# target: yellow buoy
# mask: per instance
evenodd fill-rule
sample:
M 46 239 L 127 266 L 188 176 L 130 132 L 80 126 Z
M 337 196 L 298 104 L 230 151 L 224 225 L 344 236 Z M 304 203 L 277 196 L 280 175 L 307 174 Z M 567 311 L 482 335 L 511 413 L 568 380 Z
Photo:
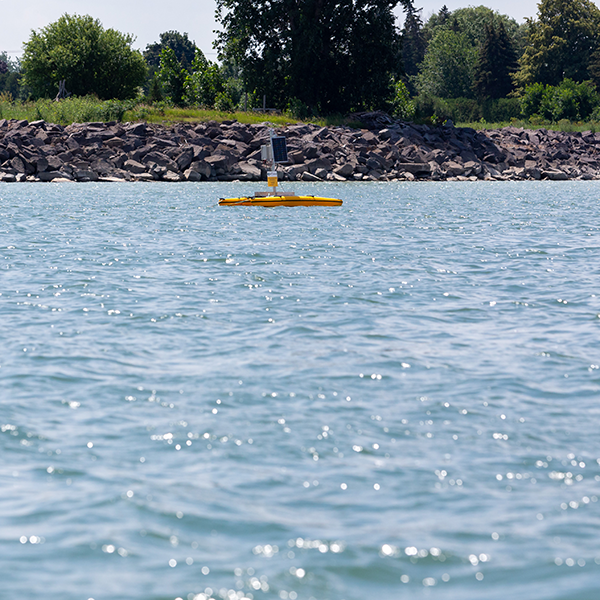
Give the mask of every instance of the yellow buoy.
M 260 206 L 265 207 L 284 206 L 288 207 L 301 206 L 339 206 L 343 203 L 341 199 L 322 197 L 310 195 L 304 195 L 298 196 L 292 193 L 287 193 L 283 192 L 275 194 L 265 193 L 257 193 L 253 196 L 233 198 L 223 198 L 219 199 L 219 206 Z
M 274 137 L 272 128 L 269 133 L 270 143 L 261 147 L 261 155 L 264 161 L 272 161 L 271 170 L 267 171 L 267 184 L 271 191 L 267 192 L 258 192 L 252 196 L 233 198 L 219 198 L 219 206 L 261 206 L 265 207 L 280 206 L 292 207 L 297 206 L 340 206 L 343 200 L 310 195 L 298 196 L 292 192 L 277 192 L 278 178 L 276 168 L 277 163 L 288 162 L 287 149 L 284 136 Z

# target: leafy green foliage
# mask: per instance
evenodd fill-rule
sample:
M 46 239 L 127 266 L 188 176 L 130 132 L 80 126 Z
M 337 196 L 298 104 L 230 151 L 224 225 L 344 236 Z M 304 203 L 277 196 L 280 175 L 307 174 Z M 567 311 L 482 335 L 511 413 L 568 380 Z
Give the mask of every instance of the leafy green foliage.
M 525 88 L 524 92 L 521 97 L 522 114 L 526 117 L 530 117 L 539 113 L 546 90 L 546 86 L 541 83 L 533 83 Z
M 566 78 L 557 86 L 546 85 L 539 83 L 535 83 L 526 87 L 521 99 L 522 107 L 522 112 L 525 117 L 537 117 L 554 122 L 566 119 L 573 121 L 580 121 L 588 118 L 600 104 L 600 97 L 594 85 L 590 82 L 577 83 L 570 79 Z
M 471 42 L 478 47 L 482 45 L 485 41 L 487 36 L 485 26 L 493 23 L 496 27 L 503 26 L 506 34 L 509 39 L 511 44 L 515 43 L 520 34 L 520 27 L 514 19 L 484 6 L 461 8 L 452 12 L 450 18 L 450 26 L 455 29 L 466 34 Z
M 65 14 L 55 22 L 37 31 L 32 31 L 29 41 L 25 43 L 22 64 L 24 79 L 35 97 L 55 97 L 59 81 L 66 80 L 67 91 L 78 96 L 95 94 L 102 99 L 116 98 L 121 99 L 133 97 L 145 80 L 146 68 L 142 55 L 130 48 L 135 38 L 112 29 L 104 29 L 99 21 L 91 17 Z
M 160 42 L 152 44 L 148 44 L 143 54 L 146 61 L 150 68 L 156 69 L 160 66 L 161 54 L 164 48 L 170 48 L 175 54 L 176 59 L 186 70 L 190 70 L 193 61 L 197 50 L 195 43 L 189 39 L 187 33 L 182 34 L 176 31 L 171 30 L 160 34 Z
M 221 71 L 218 65 L 206 59 L 201 50 L 197 49 L 196 54 L 191 67 L 191 73 L 187 75 L 185 82 L 185 99 L 187 104 L 211 107 L 215 106 L 218 96 L 220 105 L 233 105 L 233 101 L 229 98 L 228 104 L 225 99 L 226 93 L 225 81 Z
M 175 51 L 169 47 L 164 47 L 161 52 L 159 68 L 155 76 L 151 81 L 148 97 L 153 101 L 160 101 L 164 99 L 173 105 L 180 106 L 202 106 L 208 108 L 214 107 L 220 110 L 227 111 L 233 110 L 239 101 L 240 93 L 236 86 L 238 80 L 233 76 L 226 80 L 222 67 L 206 59 L 202 51 L 197 48 L 189 69 L 185 68 L 177 58 Z M 232 65 L 228 65 L 229 72 L 233 72 Z
M 186 79 L 188 74 L 186 70 L 177 59 L 174 50 L 168 47 L 164 47 L 161 51 L 159 69 L 157 73 L 159 79 L 162 84 L 166 96 L 176 105 L 182 105 Z
M 444 99 L 427 94 L 421 94 L 415 98 L 415 115 L 416 119 L 422 122 L 429 122 L 435 125 L 440 124 L 452 117 L 450 108 L 446 100 Z
M 48 99 L 40 99 L 34 102 L 13 102 L 9 104 L 2 101 L 0 93 L 0 118 L 8 118 L 34 120 L 43 119 L 50 123 L 66 125 L 76 122 L 117 121 L 123 120 L 125 113 L 136 104 L 136 100 L 126 100 L 122 101 L 116 100 L 100 101 L 96 96 L 76 97 L 71 97 L 58 103 Z
M 232 58 L 239 65 L 246 90 L 267 96 L 269 105 L 284 108 L 293 97 L 316 112 L 327 114 L 362 108 L 372 108 L 380 105 L 392 96 L 391 76 L 400 74 L 400 37 L 395 27 L 393 10 L 397 0 L 347 0 L 343 2 L 332 0 L 273 0 L 267 4 L 259 0 L 217 0 L 217 18 L 223 29 L 216 40 L 221 59 Z M 411 4 L 411 0 L 400 0 L 404 6 Z
M 414 101 L 416 109 L 415 116 L 417 120 L 439 124 L 451 119 L 455 123 L 497 122 L 508 122 L 521 116 L 521 104 L 519 99 L 513 98 L 503 98 L 496 100 L 487 100 L 482 102 L 469 98 L 442 99 L 424 95 L 416 97 Z
M 215 109 L 220 111 L 233 112 L 235 108 L 234 104 L 231 98 L 227 93 L 223 92 L 219 92 L 216 96 L 214 104 Z
M 515 20 L 483 6 L 464 8 L 451 12 L 444 6 L 440 12 L 431 16 L 422 31 L 424 38 L 429 41 L 423 62 L 419 66 L 419 74 L 411 80 L 420 94 L 427 94 L 446 98 L 473 97 L 476 88 L 479 97 L 500 97 L 511 83 L 506 74 L 517 67 L 512 65 L 515 59 L 514 50 L 518 45 L 521 29 Z M 481 80 L 475 88 L 475 80 Z
M 459 33 L 447 28 L 440 28 L 430 42 L 422 64 L 420 72 L 415 79 L 415 86 L 420 94 L 444 98 L 472 97 L 473 76 L 477 59 L 477 50 L 470 42 L 468 36 L 464 33 Z
M 451 12 L 444 6 L 440 12 L 431 16 L 423 27 L 423 35 L 428 42 L 433 38 L 440 28 L 450 29 L 456 32 L 465 33 L 472 45 L 479 47 L 485 41 L 485 24 L 491 22 L 497 23 L 502 22 L 512 43 L 515 48 L 521 48 L 524 31 L 524 26 L 519 25 L 514 19 L 484 6 L 461 8 Z
M 470 98 L 455 98 L 446 100 L 448 106 L 450 110 L 451 118 L 454 123 L 465 122 L 472 122 L 482 118 L 483 113 L 481 104 L 474 99 Z
M 401 81 L 396 81 L 394 88 L 394 98 L 392 104 L 392 115 L 400 119 L 411 120 L 415 115 L 415 104 L 410 98 L 407 86 Z
M 500 99 L 486 100 L 481 103 L 482 117 L 486 122 L 509 122 L 514 119 L 517 119 L 521 117 L 521 101 L 517 98 L 498 98 Z
M 442 27 L 447 25 L 451 14 L 451 12 L 445 4 L 444 4 L 438 13 L 434 13 L 431 15 L 424 28 L 424 34 L 428 42 L 432 38 L 435 31 L 438 27 Z
M 314 116 L 310 108 L 300 100 L 296 98 L 291 98 L 286 108 L 286 112 L 291 115 L 295 118 L 302 119 L 306 119 L 312 116 Z
M 600 10 L 591 0 L 541 0 L 538 6 L 538 19 L 528 19 L 528 43 L 520 60 L 520 69 L 515 75 L 515 81 L 521 89 L 536 82 L 557 86 L 564 78 L 583 81 L 589 78 L 590 57 L 600 42 Z

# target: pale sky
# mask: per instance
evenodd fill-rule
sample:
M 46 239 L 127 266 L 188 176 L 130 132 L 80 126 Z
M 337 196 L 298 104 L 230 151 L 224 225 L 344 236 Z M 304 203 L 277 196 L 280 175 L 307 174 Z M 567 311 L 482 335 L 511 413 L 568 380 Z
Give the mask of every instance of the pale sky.
M 144 2 L 129 0 L 26 0 L 0 0 L 0 51 L 5 51 L 12 57 L 21 55 L 23 43 L 28 40 L 32 29 L 37 30 L 55 21 L 64 13 L 83 15 L 87 14 L 100 20 L 105 28 L 113 28 L 125 33 L 130 33 L 137 37 L 134 47 L 143 50 L 147 44 L 158 42 L 160 33 L 170 30 L 188 33 L 189 38 L 212 60 L 216 59 L 212 45 L 216 24 L 214 18 L 215 0 L 178 0 L 172 4 L 163 0 L 148 0 Z M 423 9 L 423 19 L 438 11 L 444 3 L 452 10 L 468 6 L 484 5 L 523 22 L 525 17 L 534 17 L 537 13 L 537 0 L 491 0 L 478 2 L 457 0 L 415 0 L 415 6 Z

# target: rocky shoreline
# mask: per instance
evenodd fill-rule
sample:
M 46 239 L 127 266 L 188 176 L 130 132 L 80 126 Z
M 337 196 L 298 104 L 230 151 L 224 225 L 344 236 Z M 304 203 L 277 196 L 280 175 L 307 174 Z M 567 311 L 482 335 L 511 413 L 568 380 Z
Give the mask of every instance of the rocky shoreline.
M 584 132 L 567 133 L 544 130 L 526 130 L 513 127 L 484 131 L 448 126 L 432 127 L 394 120 L 383 113 L 364 113 L 357 116 L 364 125 L 363 129 L 296 124 L 275 130 L 287 138 L 290 163 L 278 167 L 280 181 L 297 181 L 532 180 L 600 180 L 600 133 Z M 268 140 L 268 124 L 248 125 L 233 121 L 192 124 L 182 123 L 169 127 L 142 123 L 95 123 L 73 124 L 66 127 L 41 121 L 34 122 L 0 119 L 0 182 L 125 181 L 266 181 L 267 165 L 261 162 L 260 146 Z

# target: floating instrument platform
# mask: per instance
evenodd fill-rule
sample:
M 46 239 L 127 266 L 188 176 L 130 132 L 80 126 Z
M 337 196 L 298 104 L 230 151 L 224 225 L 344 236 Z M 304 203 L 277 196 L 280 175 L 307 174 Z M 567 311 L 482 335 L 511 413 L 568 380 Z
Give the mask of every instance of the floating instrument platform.
M 285 137 L 281 136 L 274 136 L 271 128 L 269 136 L 269 144 L 261 146 L 261 156 L 263 161 L 272 162 L 271 170 L 267 172 L 267 184 L 271 191 L 256 193 L 252 196 L 232 198 L 219 198 L 219 206 L 259 206 L 266 207 L 283 206 L 287 207 L 302 206 L 338 206 L 342 205 L 342 200 L 311 195 L 303 195 L 299 196 L 292 192 L 277 191 L 278 181 L 276 167 L 278 163 L 288 162 L 287 149 Z
M 259 206 L 266 207 L 283 206 L 287 207 L 304 206 L 339 206 L 343 204 L 341 199 L 330 198 L 311 195 L 298 195 L 288 192 L 259 192 L 252 196 L 235 198 L 219 198 L 219 206 Z

